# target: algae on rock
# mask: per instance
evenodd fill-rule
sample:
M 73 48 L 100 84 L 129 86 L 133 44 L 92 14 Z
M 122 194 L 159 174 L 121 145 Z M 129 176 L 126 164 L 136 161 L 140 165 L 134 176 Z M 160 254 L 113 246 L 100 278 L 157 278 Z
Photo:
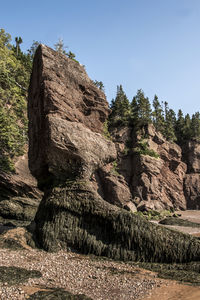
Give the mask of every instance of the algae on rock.
M 119 260 L 125 260 L 173 263 L 171 262 L 181 262 L 198 261 L 200 256 L 200 240 L 185 234 L 173 231 L 151 223 L 139 216 L 112 205 L 104 201 L 90 190 L 86 184 L 75 183 L 71 185 L 56 187 L 44 197 L 40 205 L 40 208 L 36 216 L 37 228 L 37 238 L 44 249 L 48 251 L 56 251 L 60 248 L 70 248 L 75 249 L 87 254 L 91 253 L 100 256 L 104 256 Z

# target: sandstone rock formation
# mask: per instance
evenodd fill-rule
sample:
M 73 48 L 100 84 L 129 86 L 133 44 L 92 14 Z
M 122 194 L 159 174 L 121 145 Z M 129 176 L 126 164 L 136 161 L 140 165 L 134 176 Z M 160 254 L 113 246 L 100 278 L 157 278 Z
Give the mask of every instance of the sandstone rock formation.
M 43 179 L 51 168 L 54 169 L 54 163 L 57 164 L 59 159 L 55 162 L 51 160 L 57 159 L 51 153 L 56 150 L 56 157 L 67 150 L 71 160 L 67 165 L 71 173 L 71 169 L 78 163 L 81 173 L 86 165 L 84 161 L 85 157 L 81 162 L 78 151 L 84 151 L 89 158 L 92 153 L 88 153 L 86 148 L 94 148 L 98 146 L 95 140 L 101 140 L 97 133 L 102 132 L 102 126 L 108 115 L 109 110 L 104 93 L 97 88 L 88 77 L 83 67 L 79 64 L 63 56 L 44 46 L 40 46 L 34 61 L 33 72 L 30 88 L 29 97 L 29 133 L 30 139 L 29 150 L 30 168 L 32 173 L 38 178 Z M 91 144 L 87 145 L 87 141 L 81 145 L 86 149 L 77 149 L 78 140 L 73 144 L 70 140 L 70 134 L 76 135 L 80 131 L 86 130 L 85 135 L 90 135 L 89 139 Z M 116 156 L 114 147 L 111 143 L 107 142 L 105 147 L 110 147 L 109 151 L 112 156 Z M 76 122 L 73 127 L 73 132 L 69 130 L 64 134 L 66 123 L 70 126 L 70 122 Z M 59 167 L 65 171 L 65 165 L 61 165 L 66 161 L 66 157 L 65 160 L 60 159 L 61 163 Z M 64 139 L 58 142 L 56 138 Z M 63 131 L 59 137 L 60 130 Z M 109 161 L 109 152 L 107 158 Z M 106 153 L 108 149 L 104 149 Z
M 177 144 L 166 141 L 159 132 L 158 134 L 152 125 L 148 125 L 145 133 L 148 137 L 147 141 L 150 151 L 151 149 L 160 156 L 157 158 L 146 155 L 141 155 L 135 158 L 136 164 L 137 164 L 136 169 L 139 174 L 136 173 L 133 177 L 132 185 L 134 191 L 138 194 L 135 194 L 143 200 L 139 205 L 140 208 L 148 208 L 157 210 L 168 209 L 186 209 L 186 202 L 183 189 L 184 179 L 187 168 L 186 164 L 181 161 L 182 156 L 181 149 Z
M 187 168 L 186 164 L 182 160 L 181 148 L 177 144 L 168 142 L 162 135 L 161 133 L 157 132 L 152 124 L 150 124 L 143 128 L 137 135 L 128 128 L 115 129 L 113 133 L 115 137 L 115 141 L 118 149 L 118 165 L 119 173 L 123 175 L 130 189 L 132 196 L 132 200 L 137 207 L 138 210 L 157 210 L 186 209 L 187 206 L 183 188 L 185 175 Z M 147 150 L 142 152 L 140 152 L 144 146 Z
M 179 262 L 199 259 L 200 249 L 200 243 L 197 239 L 159 227 L 132 213 L 123 209 L 135 210 L 132 200 L 133 191 L 129 191 L 127 178 L 131 179 L 133 174 L 126 176 L 126 170 L 120 175 L 116 166 L 117 152 L 113 142 L 104 138 L 102 134 L 103 123 L 108 115 L 108 106 L 104 94 L 92 82 L 88 77 L 83 67 L 76 62 L 41 44 L 36 52 L 30 86 L 28 111 L 29 119 L 29 139 L 30 143 L 29 156 L 30 168 L 44 192 L 44 196 L 39 206 L 35 219 L 37 240 L 44 249 L 51 251 L 69 247 L 83 252 L 111 257 L 116 259 L 161 261 L 168 262 Z M 166 144 L 160 152 L 167 159 L 163 163 L 165 167 L 177 173 L 181 179 L 174 177 L 178 184 L 182 180 L 184 165 L 181 166 L 179 149 L 172 145 Z M 162 168 L 160 162 L 154 169 L 154 173 Z M 166 178 L 166 191 L 170 186 Z M 165 154 L 166 147 L 169 151 L 169 155 Z M 148 167 L 148 159 L 144 162 Z M 126 137 L 126 131 L 122 136 Z M 120 143 L 116 146 L 120 148 Z M 175 153 L 175 158 L 171 158 Z
M 59 54 L 47 47 L 41 46 L 38 50 L 35 58 L 29 96 L 29 161 L 31 172 L 38 180 L 40 187 L 44 187 L 56 179 L 58 181 L 74 180 L 74 178 L 88 181 L 87 185 L 98 194 L 106 179 L 96 173 L 102 174 L 105 170 L 104 166 L 115 159 L 117 155 L 115 146 L 111 141 L 106 139 L 102 136 L 103 126 L 109 112 L 108 104 L 102 91 L 98 89 L 88 77 L 83 67 L 78 63 Z M 109 202 L 114 203 L 121 207 L 127 206 L 131 209 L 135 209 L 133 204 L 129 202 L 131 197 L 128 187 L 123 187 L 118 177 L 109 173 L 107 176 L 115 182 L 115 201 L 110 199 L 110 195 L 104 191 L 103 198 Z M 121 189 L 128 191 L 121 200 Z M 92 180 L 97 176 L 98 180 Z
M 188 168 L 188 170 L 185 179 L 184 190 L 187 203 L 187 208 L 190 209 L 200 209 L 200 142 L 196 140 L 192 140 L 187 143 L 183 148 L 184 159 L 187 164 Z
M 42 196 L 42 192 L 37 188 L 37 182 L 35 178 L 31 174 L 28 167 L 28 158 L 26 154 L 17 159 L 15 166 L 15 170 L 16 170 L 14 174 L 8 174 L 1 172 L 0 175 L 0 223 L 6 223 L 11 221 L 15 224 L 23 224 L 30 223 L 34 218 Z

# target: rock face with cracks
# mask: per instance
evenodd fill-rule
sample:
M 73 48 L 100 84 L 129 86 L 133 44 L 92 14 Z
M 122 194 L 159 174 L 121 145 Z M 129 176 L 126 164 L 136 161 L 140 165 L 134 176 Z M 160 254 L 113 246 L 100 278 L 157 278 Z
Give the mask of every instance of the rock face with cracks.
M 83 67 L 78 63 L 62 55 L 41 44 L 37 50 L 34 61 L 32 77 L 29 92 L 29 135 L 30 139 L 29 144 L 29 156 L 31 172 L 35 175 L 38 180 L 43 179 L 49 171 L 54 174 L 60 173 L 65 174 L 68 168 L 70 169 L 77 165 L 80 172 L 84 172 L 84 168 L 90 159 L 94 161 L 94 147 L 99 155 L 98 149 L 102 149 L 102 153 L 97 164 L 104 160 L 109 160 L 111 156 L 115 157 L 116 153 L 114 145 L 110 142 L 104 140 L 104 147 L 102 147 L 102 139 L 98 133 L 102 132 L 103 124 L 107 117 L 109 112 L 108 105 L 105 99 L 105 94 L 94 85 L 87 75 Z M 67 125 L 72 127 L 66 131 Z M 73 127 L 71 122 L 75 122 Z M 98 148 L 98 142 L 101 143 Z M 73 138 L 77 135 L 76 140 Z M 63 155 L 65 156 L 64 162 Z M 80 136 L 82 140 L 79 140 Z
M 148 136 L 146 140 L 144 139 L 143 143 L 147 142 L 148 149 L 154 153 L 156 153 L 158 157 L 154 157 L 153 155 L 135 155 L 134 158 L 136 172 L 134 173 L 131 185 L 135 196 L 141 200 L 137 209 L 150 209 L 159 210 L 168 209 L 166 210 L 175 209 L 186 209 L 187 205 L 184 193 L 184 179 L 186 174 L 187 166 L 182 160 L 182 152 L 180 147 L 176 144 L 165 140 L 161 134 L 156 132 L 154 126 L 150 124 L 145 128 L 144 136 Z
M 181 262 L 200 259 L 200 241 L 195 238 L 166 229 L 150 223 L 144 219 L 124 209 L 135 210 L 135 206 L 131 205 L 132 201 L 132 195 L 129 190 L 125 176 L 119 175 L 113 162 L 118 157 L 114 143 L 102 137 L 103 124 L 109 112 L 107 103 L 104 94 L 92 82 L 81 65 L 41 44 L 36 52 L 30 84 L 28 109 L 29 121 L 29 139 L 30 143 L 29 156 L 30 168 L 45 193 L 38 209 L 35 220 L 36 224 L 36 239 L 43 248 L 49 251 L 56 251 L 61 248 L 68 248 L 77 249 L 82 252 L 111 257 L 116 259 L 167 262 Z
M 187 208 L 187 203 L 184 192 L 184 184 L 186 176 L 187 166 L 182 160 L 182 152 L 180 147 L 176 144 L 168 141 L 163 137 L 161 133 L 157 132 L 152 124 L 148 124 L 148 125 L 141 127 L 137 132 L 133 129 L 126 127 L 113 129 L 113 134 L 118 154 L 118 171 L 124 178 L 132 194 L 132 201 L 136 206 L 138 210 L 155 210 L 159 211 L 166 210 L 179 209 L 183 210 Z

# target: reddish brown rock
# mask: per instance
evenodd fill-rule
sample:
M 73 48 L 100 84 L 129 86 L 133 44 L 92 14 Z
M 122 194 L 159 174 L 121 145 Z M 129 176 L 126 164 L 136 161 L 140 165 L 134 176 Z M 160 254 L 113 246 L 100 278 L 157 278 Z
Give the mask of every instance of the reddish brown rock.
M 112 142 L 107 140 L 100 134 L 108 109 L 104 96 L 92 83 L 88 78 L 83 68 L 75 62 L 44 46 L 40 46 L 36 52 L 29 94 L 29 129 L 30 149 L 29 153 L 31 170 L 40 183 L 43 179 L 44 196 L 39 206 L 35 219 L 35 236 L 40 246 L 49 251 L 56 251 L 62 248 L 66 249 L 70 248 L 86 253 L 91 253 L 116 259 L 158 262 L 187 262 L 187 260 L 197 260 L 199 256 L 200 243 L 196 240 L 192 240 L 186 236 L 183 240 L 179 233 L 167 230 L 149 222 L 141 217 L 107 202 L 110 194 L 119 206 L 127 204 L 127 208 L 131 209 L 131 195 L 128 189 L 128 179 L 117 174 L 113 176 L 109 166 L 113 165 L 115 173 L 120 171 L 116 161 L 117 156 L 115 146 Z M 138 174 L 138 178 L 152 172 L 152 161 L 144 160 L 145 173 Z M 153 170 L 152 176 L 163 170 L 159 164 Z M 130 180 L 134 172 L 140 172 L 132 163 Z M 173 162 L 172 166 L 174 174 L 178 171 L 179 166 Z M 168 169 L 171 162 L 170 156 L 164 163 Z M 110 189 L 105 194 L 104 180 Z M 126 152 L 118 154 L 118 158 L 127 156 Z M 148 178 L 144 178 L 146 189 L 148 189 Z M 92 179 L 99 173 L 99 182 Z M 130 162 L 134 162 L 131 152 L 129 152 Z M 100 192 L 104 193 L 107 201 L 102 197 Z M 179 162 L 180 158 L 174 158 L 175 162 Z M 103 191 L 98 191 L 100 186 Z M 194 245 L 195 251 L 192 250 Z
M 35 178 L 31 174 L 28 167 L 28 159 L 27 154 L 18 158 L 15 164 L 15 170 L 16 170 L 14 174 L 8 174 L 1 172 L 0 175 L 0 213 L 1 221 L 3 224 L 5 219 L 11 219 L 15 221 L 17 220 L 21 222 L 33 220 L 42 197 L 42 193 L 37 187 L 37 182 Z
M 190 209 L 195 209 L 199 210 L 200 208 L 200 174 L 196 174 L 192 173 L 194 174 L 187 174 L 185 180 L 185 189 L 184 187 L 185 192 L 185 196 L 187 201 L 187 208 Z
M 200 142 L 196 140 L 191 140 L 185 145 L 184 145 L 183 149 L 185 162 L 187 163 L 188 169 L 188 173 L 200 173 Z
M 124 176 L 132 194 L 133 200 L 139 210 L 146 210 L 151 209 L 155 210 L 172 209 L 186 209 L 186 202 L 183 189 L 186 170 L 186 164 L 182 162 L 182 156 L 181 149 L 177 144 L 168 142 L 165 139 L 162 134 L 156 131 L 153 125 L 149 125 L 138 131 L 136 136 L 128 129 L 117 129 L 120 131 L 115 130 L 114 134 L 118 147 L 118 172 Z M 136 154 L 133 149 L 140 149 L 139 141 L 144 144 L 146 142 L 148 150 L 154 151 L 151 155 Z M 159 158 L 153 157 L 153 154 L 157 154 Z
M 184 184 L 185 197 L 186 197 L 187 204 L 187 208 L 190 209 L 200 209 L 200 142 L 197 140 L 192 140 L 188 142 L 183 146 L 183 151 L 184 159 L 187 164 L 188 168 L 187 173 Z
M 59 162 L 58 155 L 61 155 L 59 165 L 56 172 L 66 173 L 66 161 L 68 161 L 68 168 L 74 169 L 74 166 L 84 164 L 83 168 L 79 167 L 79 172 L 83 172 L 86 165 L 80 158 L 79 152 L 81 151 L 81 147 L 85 146 L 89 141 L 85 154 L 94 141 L 94 148 L 98 143 L 97 133 L 102 132 L 103 124 L 107 117 L 109 111 L 107 102 L 104 93 L 96 87 L 87 75 L 83 66 L 43 45 L 40 45 L 35 56 L 29 92 L 29 105 L 28 109 L 29 113 L 29 153 L 30 167 L 31 171 L 39 180 L 43 180 L 55 168 L 54 164 Z M 71 135 L 70 129 L 64 136 L 64 131 L 67 123 L 76 122 L 77 132 L 81 129 L 83 133 L 85 127 L 90 131 L 90 141 L 85 140 L 77 151 L 76 142 L 74 144 Z M 111 147 L 109 152 L 107 148 L 104 149 L 108 153 L 108 157 L 104 160 L 109 160 L 110 153 L 114 156 L 116 155 L 114 146 L 110 143 L 105 141 L 106 147 Z M 56 136 L 63 139 L 63 143 L 56 140 Z M 63 153 L 67 150 L 65 158 L 63 162 Z M 88 152 L 88 160 L 91 153 Z M 53 163 L 50 162 L 53 156 Z M 100 157 L 99 161 L 105 158 Z M 72 134 L 76 134 L 74 129 Z M 62 169 L 62 162 L 64 167 Z
M 137 211 L 136 207 L 132 201 L 132 196 L 129 188 L 123 176 L 117 173 L 117 170 L 115 170 L 112 165 L 109 171 L 105 168 L 101 168 L 98 172 L 100 180 L 99 180 L 101 188 L 102 197 L 108 202 L 112 204 L 114 204 L 122 208 L 124 208 L 133 212 Z

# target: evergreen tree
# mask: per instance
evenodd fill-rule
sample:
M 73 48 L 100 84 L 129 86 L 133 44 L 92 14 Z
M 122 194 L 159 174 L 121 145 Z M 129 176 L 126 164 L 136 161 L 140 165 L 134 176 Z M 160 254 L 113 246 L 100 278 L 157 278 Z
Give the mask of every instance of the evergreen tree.
M 130 104 L 128 99 L 124 91 L 123 90 L 122 85 L 118 86 L 117 87 L 117 92 L 115 100 L 112 100 L 111 105 L 111 107 L 112 111 L 109 117 L 109 122 L 110 126 L 114 125 L 119 124 L 127 125 L 129 120 L 130 112 Z
M 165 110 L 165 126 L 164 135 L 166 138 L 168 140 L 174 142 L 172 141 L 176 141 L 175 129 L 176 121 L 176 117 L 175 112 L 171 109 L 169 109 L 168 104 L 167 102 L 164 102 Z
M 191 133 L 191 119 L 189 114 L 186 114 L 184 121 L 184 125 L 183 132 L 184 140 L 188 140 L 190 139 L 192 134 Z
M 181 144 L 184 142 L 184 129 L 185 121 L 183 113 L 181 109 L 179 109 L 177 116 L 176 127 L 175 125 L 175 130 L 177 141 L 180 145 Z
M 104 85 L 102 81 L 98 81 L 96 80 L 92 82 L 101 90 L 104 91 Z
M 19 55 L 20 49 L 20 44 L 23 42 L 21 37 L 15 37 L 16 47 L 16 51 L 17 57 Z
M 200 138 L 200 113 L 198 112 L 196 112 L 196 113 L 192 115 L 191 124 L 191 136 L 192 138 L 196 138 L 196 139 Z
M 153 123 L 156 129 L 157 130 L 164 134 L 165 130 L 165 122 L 164 113 L 161 105 L 158 99 L 157 95 L 155 95 L 154 98 L 153 102 L 153 106 L 154 110 L 152 114 L 153 118 Z
M 131 113 L 132 116 L 136 115 L 135 116 L 135 118 L 137 118 L 141 125 L 147 124 L 152 122 L 151 115 L 152 117 L 151 105 L 148 98 L 146 97 L 145 97 L 144 93 L 141 89 L 139 90 L 138 90 L 136 95 L 133 99 L 132 103 L 131 104 L 131 108 L 134 109 Z
M 67 53 L 68 58 L 72 59 L 76 59 L 75 58 L 76 55 L 70 51 Z
M 135 97 L 134 96 L 130 105 L 130 111 L 131 109 L 130 118 L 130 124 L 135 127 L 138 127 L 139 123 L 139 109 L 137 101 L 137 98 Z

